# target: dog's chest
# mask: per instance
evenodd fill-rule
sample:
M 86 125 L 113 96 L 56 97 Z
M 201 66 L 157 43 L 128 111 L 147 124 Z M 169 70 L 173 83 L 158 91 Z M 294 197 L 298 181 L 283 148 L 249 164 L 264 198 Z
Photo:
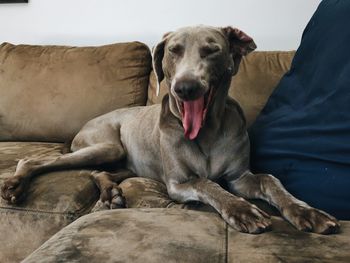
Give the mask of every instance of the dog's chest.
M 230 136 L 221 138 L 217 140 L 212 144 L 205 147 L 199 147 L 199 154 L 200 160 L 194 164 L 192 164 L 196 171 L 194 171 L 197 175 L 205 177 L 212 180 L 216 180 L 226 175 L 235 175 L 239 176 L 242 172 L 248 169 L 249 161 L 249 143 L 248 138 L 246 135 L 239 137 Z

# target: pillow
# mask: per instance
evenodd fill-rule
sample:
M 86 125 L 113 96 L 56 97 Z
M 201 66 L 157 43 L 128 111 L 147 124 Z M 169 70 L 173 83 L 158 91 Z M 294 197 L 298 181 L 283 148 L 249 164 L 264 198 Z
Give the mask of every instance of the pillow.
M 31 45 L 15 45 L 4 43 L 0 45 L 0 141 L 39 141 L 62 142 L 71 140 L 80 129 L 88 120 L 118 108 L 145 105 L 147 98 L 147 90 L 151 68 L 151 55 L 148 47 L 144 44 L 136 42 L 120 43 L 96 47 L 37 46 Z
M 350 51 L 349 47 L 350 39 L 350 1 L 323 0 L 304 31 L 301 43 L 293 60 L 290 71 L 286 73 L 275 90 L 272 94 L 260 115 L 249 130 L 251 141 L 251 167 L 253 172 L 271 173 L 281 180 L 286 189 L 298 198 L 341 219 L 350 219 Z

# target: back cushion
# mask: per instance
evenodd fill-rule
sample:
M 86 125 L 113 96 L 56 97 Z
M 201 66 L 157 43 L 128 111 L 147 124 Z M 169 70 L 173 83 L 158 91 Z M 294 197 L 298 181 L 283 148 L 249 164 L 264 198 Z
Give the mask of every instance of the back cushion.
M 267 100 L 283 75 L 283 74 L 289 70 L 291 62 L 295 52 L 293 51 L 279 52 L 274 52 L 270 51 L 266 52 L 258 51 L 250 54 L 242 60 L 238 73 L 233 78 L 229 92 L 230 96 L 239 102 L 244 112 L 247 119 L 248 126 L 253 123 L 259 113 L 264 106 Z M 148 104 L 160 103 L 162 98 L 168 91 L 163 80 L 161 86 L 160 95 L 156 97 L 156 79 L 154 74 L 152 71 L 150 79 L 150 86 L 148 92 Z
M 59 142 L 71 140 L 85 122 L 97 116 L 119 108 L 146 104 L 149 75 L 151 68 L 151 56 L 148 47 L 142 43 L 134 42 L 108 45 L 99 47 L 32 46 L 28 45 L 14 45 L 7 43 L 0 44 L 0 140 L 44 141 Z

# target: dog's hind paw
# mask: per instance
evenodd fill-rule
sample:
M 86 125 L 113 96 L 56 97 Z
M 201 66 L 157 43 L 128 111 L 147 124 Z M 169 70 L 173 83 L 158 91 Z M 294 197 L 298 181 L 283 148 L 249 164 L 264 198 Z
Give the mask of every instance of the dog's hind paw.
M 95 205 L 91 212 L 95 212 L 100 211 L 112 209 L 125 208 L 126 206 L 126 202 L 124 197 L 123 197 L 121 188 L 118 187 L 117 184 L 114 183 L 109 186 L 103 189 L 102 189 L 101 193 L 100 198 Z
M 24 194 L 26 190 L 28 185 L 28 180 L 24 177 L 16 176 L 6 179 L 1 187 L 1 196 L 2 198 L 10 203 L 15 204 L 19 202 L 24 198 L 23 194 Z

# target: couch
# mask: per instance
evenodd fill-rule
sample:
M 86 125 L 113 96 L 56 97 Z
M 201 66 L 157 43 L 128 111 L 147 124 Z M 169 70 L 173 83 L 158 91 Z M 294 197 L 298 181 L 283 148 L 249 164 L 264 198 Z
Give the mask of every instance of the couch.
M 258 235 L 241 234 L 226 224 L 215 211 L 198 203 L 179 204 L 169 199 L 164 184 L 144 178 L 130 178 L 120 183 L 128 208 L 90 213 L 99 197 L 99 192 L 91 177 L 92 170 L 88 168 L 53 172 L 38 176 L 33 180 L 24 201 L 14 206 L 0 199 L 0 262 L 94 262 L 350 262 L 350 222 L 341 221 L 341 234 L 325 236 L 297 231 L 269 207 L 259 204 L 273 214 L 273 226 L 270 232 Z M 0 184 L 7 178 L 13 175 L 19 158 L 57 156 L 66 152 L 67 148 L 74 135 L 87 120 L 117 108 L 157 104 L 168 90 L 161 84 L 161 93 L 157 98 L 155 77 L 152 71 L 150 50 L 144 43 L 132 42 L 95 47 L 77 47 L 14 45 L 7 43 L 0 44 Z M 288 71 L 294 52 L 268 52 L 256 51 L 243 59 L 238 73 L 233 79 L 229 94 L 239 102 L 247 119 L 248 126 L 252 124 L 283 74 Z M 121 173 L 127 172 L 121 167 L 102 167 Z

